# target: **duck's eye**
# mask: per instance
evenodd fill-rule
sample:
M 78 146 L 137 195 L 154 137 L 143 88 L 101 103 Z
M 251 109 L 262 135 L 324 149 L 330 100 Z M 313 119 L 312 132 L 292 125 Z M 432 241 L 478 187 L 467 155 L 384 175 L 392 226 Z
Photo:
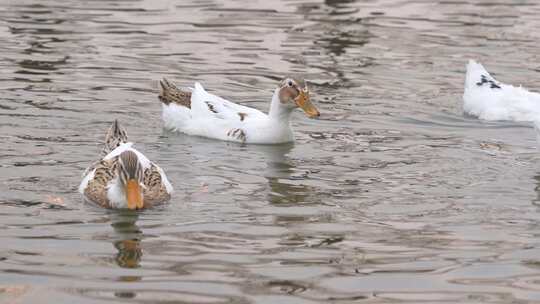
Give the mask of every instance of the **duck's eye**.
M 287 83 L 289 87 L 292 87 L 293 86 L 293 82 L 290 80 L 289 79 L 288 83 Z

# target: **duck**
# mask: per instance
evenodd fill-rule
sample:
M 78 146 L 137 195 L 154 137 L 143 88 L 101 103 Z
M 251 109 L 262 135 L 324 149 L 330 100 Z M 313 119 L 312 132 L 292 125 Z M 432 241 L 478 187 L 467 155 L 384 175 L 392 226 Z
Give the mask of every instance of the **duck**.
M 463 109 L 465 113 L 483 120 L 499 121 L 533 122 L 540 119 L 540 93 L 531 92 L 520 86 L 515 86 L 499 82 L 487 72 L 483 65 L 473 60 L 469 60 L 467 68 L 463 98 Z
M 159 99 L 162 105 L 162 120 L 166 129 L 191 135 L 245 144 L 278 144 L 295 141 L 291 125 L 291 115 L 294 109 L 301 108 L 309 118 L 320 117 L 320 112 L 311 101 L 310 94 L 306 81 L 297 77 L 285 77 L 274 91 L 268 113 L 232 102 L 208 92 L 199 82 L 195 83 L 193 88 L 185 89 L 180 89 L 164 78 L 159 82 L 160 86 Z
M 101 153 L 101 158 L 85 170 L 82 181 L 79 187 L 79 191 L 86 200 L 99 206 L 112 209 L 124 209 L 139 210 L 162 204 L 170 200 L 173 189 L 162 168 L 152 162 L 142 153 L 133 147 L 133 142 L 128 142 L 127 131 L 119 125 L 119 121 L 115 120 L 106 133 L 104 146 Z

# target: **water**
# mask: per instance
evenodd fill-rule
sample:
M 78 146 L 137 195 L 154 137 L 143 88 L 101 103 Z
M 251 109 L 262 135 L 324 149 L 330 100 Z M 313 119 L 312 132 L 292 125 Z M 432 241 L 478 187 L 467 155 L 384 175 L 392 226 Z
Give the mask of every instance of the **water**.
M 11 303 L 400 303 L 526 303 L 540 301 L 540 169 L 533 129 L 526 123 L 483 122 L 463 116 L 461 108 L 465 66 L 469 57 L 481 61 L 500 81 L 538 88 L 539 3 L 531 0 L 463 1 L 233 1 L 142 1 L 4 0 L 0 8 L 0 92 L 0 302 Z M 278 80 L 287 73 L 304 73 L 322 116 L 312 121 L 299 112 L 294 115 L 295 145 L 244 146 L 170 133 L 162 130 L 156 80 L 164 76 L 183 86 L 199 80 L 214 93 L 265 111 Z M 84 169 L 97 158 L 106 128 L 117 117 L 137 146 L 166 170 L 177 192 L 168 206 L 138 213 L 107 211 L 83 203 L 76 190 Z

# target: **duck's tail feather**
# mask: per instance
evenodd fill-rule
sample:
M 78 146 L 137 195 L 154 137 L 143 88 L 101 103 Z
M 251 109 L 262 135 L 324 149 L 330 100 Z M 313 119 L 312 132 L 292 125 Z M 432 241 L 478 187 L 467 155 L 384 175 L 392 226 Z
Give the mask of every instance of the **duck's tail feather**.
M 183 106 L 187 108 L 191 108 L 191 92 L 182 90 L 178 88 L 164 77 L 159 83 L 160 90 L 159 95 L 159 99 L 163 104 L 168 105 L 171 103 L 174 103 Z
M 126 143 L 128 139 L 126 130 L 120 126 L 118 121 L 116 118 L 107 132 L 105 138 L 105 143 L 102 152 L 103 155 L 107 155 L 117 147 L 124 143 Z
M 494 79 L 481 64 L 473 60 L 469 60 L 467 67 L 467 71 L 465 85 L 466 89 L 480 88 L 501 89 L 501 83 Z

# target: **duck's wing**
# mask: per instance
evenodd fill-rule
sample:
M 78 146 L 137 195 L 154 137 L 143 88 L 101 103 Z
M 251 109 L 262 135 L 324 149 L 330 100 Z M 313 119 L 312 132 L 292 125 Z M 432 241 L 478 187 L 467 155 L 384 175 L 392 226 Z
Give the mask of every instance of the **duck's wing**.
M 483 65 L 473 60 L 469 60 L 467 67 L 466 79 L 465 84 L 466 89 L 484 89 L 488 88 L 493 90 L 502 89 L 503 84 L 494 79 L 483 66 Z
M 255 109 L 237 104 L 215 95 L 209 93 L 204 89 L 200 83 L 195 83 L 195 86 L 192 92 L 191 99 L 191 104 L 192 114 L 195 117 L 210 117 L 227 120 L 234 122 L 243 122 L 254 119 L 259 119 L 268 116 L 260 111 Z
M 487 71 L 481 64 L 471 59 L 467 66 L 467 70 L 463 100 L 464 101 L 463 108 L 465 113 L 487 120 L 531 121 L 540 114 L 540 94 L 528 91 L 521 87 L 517 87 L 499 82 L 493 77 Z
M 463 99 L 464 102 L 463 107 L 464 112 L 470 115 L 478 117 L 482 119 L 489 119 L 488 112 L 493 112 L 496 107 L 498 108 L 502 95 L 501 84 L 493 78 L 481 64 L 471 59 L 467 65 L 467 69 Z
M 110 202 L 107 195 L 107 187 L 110 181 L 114 179 L 117 171 L 118 158 L 117 157 L 105 160 L 104 159 L 94 165 L 94 167 L 84 178 L 78 190 L 89 200 L 94 203 L 106 208 L 110 207 Z
M 144 184 L 145 188 L 143 192 L 144 198 L 144 204 L 149 207 L 165 202 L 169 200 L 173 191 L 173 189 L 164 172 L 160 167 L 153 163 L 152 162 L 151 166 L 144 171 Z

